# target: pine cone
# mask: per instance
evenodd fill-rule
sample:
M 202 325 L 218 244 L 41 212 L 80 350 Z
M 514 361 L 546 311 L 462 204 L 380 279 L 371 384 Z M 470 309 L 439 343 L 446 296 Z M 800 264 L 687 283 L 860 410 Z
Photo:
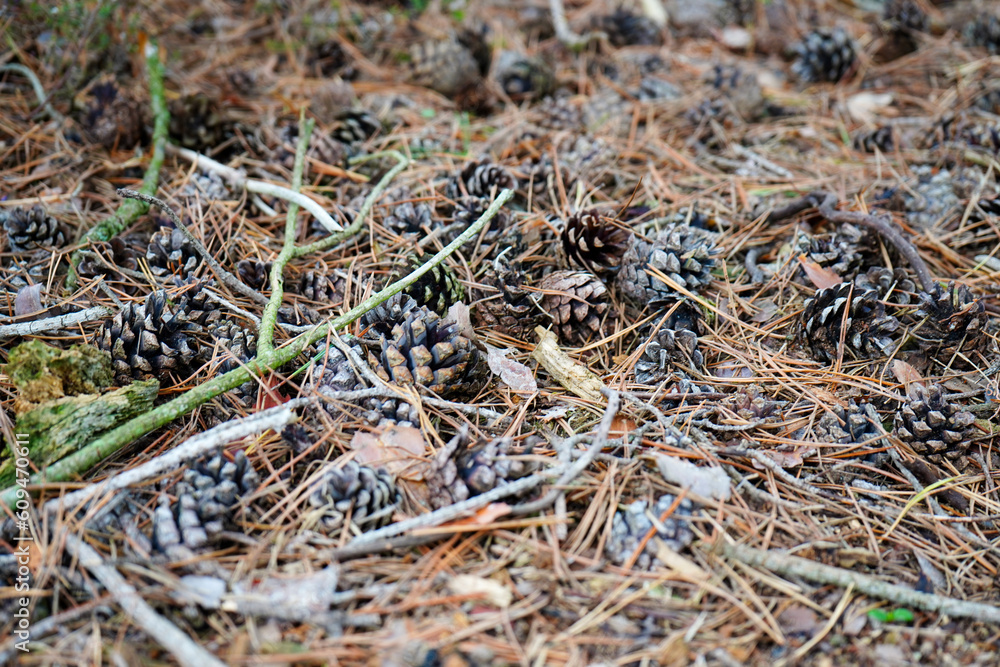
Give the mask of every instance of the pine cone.
M 497 65 L 495 77 L 498 83 L 507 96 L 516 103 L 529 99 L 540 99 L 552 94 L 555 89 L 555 74 L 550 64 L 541 58 L 521 55 L 510 52 L 505 52 L 501 56 Z
M 97 336 L 97 346 L 111 355 L 116 384 L 123 385 L 130 383 L 133 379 L 140 380 L 158 378 L 162 381 L 169 380 L 171 375 L 175 375 L 180 379 L 185 379 L 193 373 L 192 365 L 198 356 L 197 343 L 186 334 L 192 328 L 181 315 L 172 313 L 168 307 L 166 291 L 160 290 L 148 295 L 143 305 L 129 303 L 110 320 L 105 321 Z
M 818 443 L 855 444 L 875 441 L 883 435 L 877 425 L 881 423 L 881 419 L 873 406 L 868 403 L 858 404 L 851 400 L 846 409 L 839 406 L 833 406 L 833 414 L 826 413 L 816 424 L 815 431 Z
M 698 348 L 698 333 L 700 329 L 701 317 L 697 308 L 682 301 L 659 329 L 651 333 L 647 329 L 645 333 L 646 341 L 642 355 L 635 365 L 636 382 L 648 385 L 657 385 L 669 377 L 671 368 L 675 363 L 690 368 L 699 369 L 704 366 L 704 356 Z
M 354 65 L 354 60 L 350 53 L 346 51 L 338 40 L 331 39 L 316 44 L 310 48 L 306 58 L 306 64 L 315 74 L 317 78 L 332 79 L 338 76 L 345 81 L 357 78 L 358 72 Z
M 210 340 L 214 345 L 214 360 L 222 360 L 215 368 L 216 374 L 223 374 L 242 366 L 256 356 L 256 337 L 247 327 L 227 319 L 209 323 L 206 328 Z M 208 410 L 210 421 L 221 423 L 231 418 L 235 414 L 252 408 L 256 403 L 259 385 L 254 377 L 218 398 L 222 407 L 218 409 L 214 406 Z
M 563 341 L 585 343 L 594 335 L 603 336 L 602 321 L 609 307 L 607 290 L 603 282 L 593 274 L 585 271 L 556 271 L 544 277 L 539 283 L 538 288 L 543 294 L 542 307 L 551 317 L 557 333 Z
M 522 249 L 522 237 L 517 226 L 511 224 L 511 215 L 502 207 L 490 221 L 485 232 L 482 232 L 460 248 L 463 255 L 470 260 L 488 246 L 488 251 L 485 257 L 480 257 L 478 261 L 491 260 L 504 252 L 510 252 L 512 256 L 520 253 Z M 489 207 L 490 201 L 480 197 L 462 197 L 457 200 L 452 213 L 453 221 L 463 226 L 455 233 L 456 237 L 468 227 L 479 219 Z
M 818 29 L 808 34 L 804 40 L 793 47 L 797 57 L 792 66 L 792 72 L 805 82 L 838 82 L 852 69 L 856 59 L 856 49 L 853 41 L 846 31 L 840 28 Z
M 916 332 L 924 349 L 933 350 L 933 356 L 949 362 L 956 353 L 984 348 L 989 338 L 986 328 L 989 322 L 983 301 L 975 298 L 966 286 L 952 283 L 947 290 L 938 288 L 932 296 L 921 291 L 919 295 L 921 306 L 915 316 L 924 319 L 923 323 Z
M 748 121 L 753 121 L 762 116 L 764 111 L 764 96 L 760 85 L 756 76 L 745 72 L 741 67 L 721 65 L 715 65 L 711 71 L 708 80 L 714 91 L 727 100 L 730 105 L 740 117 Z
M 409 77 L 413 84 L 429 88 L 447 97 L 455 97 L 465 94 L 471 89 L 481 86 L 483 74 L 474 54 L 456 38 L 441 40 L 432 39 L 415 44 L 410 50 Z
M 446 193 L 450 199 L 457 200 L 464 195 L 489 199 L 492 194 L 497 194 L 504 189 L 516 190 L 517 182 L 513 175 L 503 167 L 492 163 L 488 159 L 483 161 L 470 163 L 464 167 L 458 176 L 449 180 Z
M 36 205 L 29 210 L 17 206 L 11 209 L 0 209 L 0 222 L 8 238 L 8 244 L 11 252 L 18 253 L 30 252 L 41 247 L 62 248 L 67 242 L 67 236 L 65 228 L 57 219 L 51 216 L 40 206 Z
M 91 279 L 104 275 L 107 282 L 126 282 L 122 289 L 129 294 L 135 294 L 136 287 L 125 280 L 123 275 L 115 271 L 113 267 L 118 267 L 137 272 L 139 268 L 135 250 L 126 244 L 122 239 L 115 237 L 109 242 L 93 242 L 92 247 L 93 252 L 100 255 L 105 261 L 91 257 L 85 257 L 77 267 L 77 272 L 80 277 Z
M 664 274 L 692 293 L 700 293 L 711 280 L 710 270 L 714 265 L 713 255 L 716 251 L 710 235 L 690 225 L 681 223 L 673 225 L 660 232 L 652 242 L 635 237 L 622 260 L 622 270 L 617 274 L 616 285 L 625 296 L 641 304 L 649 303 L 654 305 L 665 300 L 675 300 L 679 295 L 672 288 L 647 271 L 651 269 Z
M 172 274 L 183 280 L 193 275 L 201 265 L 202 259 L 192 242 L 178 229 L 174 228 L 162 227 L 158 232 L 154 233 L 150 240 L 146 253 L 146 259 L 152 273 L 157 276 Z
M 895 345 L 891 336 L 899 327 L 899 322 L 894 316 L 888 315 L 875 290 L 859 288 L 849 281 L 832 287 L 818 290 L 814 296 L 806 300 L 800 319 L 801 325 L 800 337 L 808 343 L 816 360 L 831 362 L 837 359 L 840 341 L 843 337 L 845 350 L 863 358 L 871 358 L 885 356 L 891 353 Z
M 82 129 L 91 141 L 102 145 L 109 150 L 116 147 L 123 150 L 130 149 L 142 139 L 145 131 L 144 111 L 147 107 L 146 103 L 138 97 L 134 88 L 124 86 L 111 74 L 105 74 L 95 79 L 74 98 L 74 106 L 81 110 L 78 120 Z
M 202 93 L 197 93 L 179 98 L 169 105 L 170 114 L 169 135 L 172 140 L 183 147 L 202 153 L 209 154 L 234 134 L 234 123 L 226 119 L 224 114 L 215 100 Z
M 557 98 L 547 97 L 536 107 L 537 116 L 535 122 L 539 127 L 555 131 L 566 131 L 580 132 L 583 126 L 583 117 L 582 110 L 567 99 L 561 97 Z
M 655 530 L 653 537 L 646 544 L 642 552 L 635 561 L 635 566 L 640 569 L 647 570 L 660 564 L 656 557 L 659 547 L 657 538 L 664 541 L 673 551 L 678 552 L 690 545 L 694 537 L 688 521 L 696 508 L 689 499 L 682 500 L 670 516 L 665 519 L 661 519 L 674 503 L 676 497 L 670 494 L 664 494 L 657 501 L 654 507 L 647 509 L 648 503 L 644 500 L 638 500 L 616 512 L 612 522 L 611 534 L 605 546 L 605 552 L 610 560 L 620 565 L 629 561 L 649 533 Z
M 945 400 L 941 385 L 933 384 L 929 388 L 919 384 L 910 386 L 910 397 L 895 417 L 894 435 L 910 445 L 915 452 L 936 463 L 942 463 L 944 459 L 956 462 L 961 470 L 966 467 L 965 454 L 970 445 L 970 441 L 977 431 L 974 414 L 962 410 Z
M 919 4 L 913 0 L 888 0 L 883 10 L 883 19 L 889 22 L 893 30 L 928 32 L 929 20 L 927 15 Z
M 834 234 L 815 236 L 803 234 L 797 239 L 798 251 L 806 254 L 809 259 L 824 268 L 828 268 L 845 280 L 853 278 L 862 265 L 868 262 L 871 248 L 877 248 L 876 240 L 867 228 L 861 228 L 848 224 L 838 225 Z
M 449 320 L 443 320 L 435 313 L 423 306 L 408 313 L 401 322 L 393 327 L 391 337 L 382 338 L 379 357 L 369 354 L 369 361 L 375 371 L 383 380 L 416 387 L 445 398 L 476 395 L 485 381 L 485 367 L 479 351 L 469 339 L 459 333 L 457 324 Z
M 221 452 L 204 457 L 185 470 L 182 480 L 173 488 L 177 498 L 173 503 L 167 495 L 160 495 L 159 507 L 154 511 L 153 525 L 154 547 L 163 552 L 180 544 L 194 550 L 205 545 L 210 537 L 223 531 L 234 519 L 234 506 L 244 497 L 254 492 L 260 480 L 242 450 L 236 453 L 234 461 L 228 461 Z
M 595 208 L 578 212 L 568 218 L 561 233 L 562 246 L 567 255 L 587 270 L 597 275 L 605 275 L 617 273 L 633 236 L 630 230 L 617 224 L 615 220 L 601 215 Z
M 349 519 L 352 527 L 362 531 L 375 529 L 392 522 L 393 509 L 402 501 L 392 476 L 382 470 L 377 470 L 350 460 L 340 468 L 328 463 L 320 478 L 310 486 L 309 505 L 319 511 L 319 522 L 328 533 L 342 529 L 345 521 Z
M 464 428 L 445 445 L 434 460 L 427 481 L 431 504 L 435 509 L 448 506 L 489 491 L 501 485 L 532 474 L 537 467 L 535 463 L 507 458 L 516 455 L 530 455 L 534 447 L 542 439 L 534 437 L 528 439 L 518 452 L 511 451 L 513 438 L 503 438 L 473 443 L 467 432 Z
M 381 121 L 371 113 L 362 109 L 350 109 L 337 114 L 335 125 L 331 133 L 332 137 L 343 143 L 348 145 L 364 143 L 384 130 Z
M 857 290 L 875 290 L 880 300 L 899 305 L 909 305 L 918 291 L 916 286 L 903 269 L 898 268 L 890 270 L 884 267 L 870 267 L 865 274 L 860 274 L 853 279 Z
M 322 304 L 335 304 L 343 301 L 343 294 L 346 287 L 346 280 L 340 277 L 330 278 L 318 265 L 313 269 L 303 272 L 291 291 L 304 297 L 309 301 Z
M 478 327 L 487 328 L 522 341 L 532 340 L 534 328 L 542 324 L 547 319 L 539 304 L 540 296 L 537 292 L 524 289 L 523 285 L 525 277 L 519 266 L 513 265 L 501 258 L 488 265 L 482 283 L 493 289 L 477 295 L 473 311 L 475 322 Z
M 259 291 L 267 287 L 273 262 L 264 262 L 253 259 L 242 259 L 237 264 L 237 275 L 242 282 L 252 289 Z
M 407 201 L 397 205 L 389 216 L 384 219 L 383 223 L 386 228 L 398 234 L 421 234 L 434 227 L 433 212 L 430 206 L 424 202 L 413 202 Z
M 659 27 L 644 15 L 634 13 L 624 9 L 617 9 L 612 13 L 595 17 L 592 24 L 594 30 L 604 32 L 613 46 L 620 47 L 638 45 L 654 46 L 662 44 L 662 37 Z
M 992 54 L 1000 54 L 1000 18 L 992 14 L 983 16 L 979 16 L 967 24 L 963 32 L 964 40 L 967 45 L 975 47 L 982 47 Z
M 384 302 L 361 316 L 360 321 L 363 330 L 368 330 L 378 336 L 390 336 L 395 325 L 402 323 L 408 313 L 418 308 L 417 302 L 407 294 L 403 292 L 394 295 Z
M 856 132 L 852 140 L 853 147 L 857 150 L 869 153 L 875 153 L 877 149 L 884 153 L 889 153 L 893 151 L 895 146 L 893 128 L 887 125 L 871 129 L 862 129 Z
M 403 291 L 413 298 L 419 306 L 425 306 L 439 315 L 444 316 L 452 305 L 463 300 L 465 293 L 464 287 L 455 276 L 452 270 L 445 264 L 438 264 Z M 420 258 L 411 256 L 403 271 L 398 271 L 390 278 L 390 282 L 400 279 L 422 265 L 428 257 Z

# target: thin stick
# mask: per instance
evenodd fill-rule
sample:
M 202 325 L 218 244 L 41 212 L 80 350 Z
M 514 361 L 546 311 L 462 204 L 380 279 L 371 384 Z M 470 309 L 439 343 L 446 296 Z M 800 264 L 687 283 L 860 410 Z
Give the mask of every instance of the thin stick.
M 100 319 L 113 314 L 113 309 L 105 306 L 97 306 L 81 311 L 44 319 L 0 326 L 0 340 L 18 336 L 30 335 L 43 332 L 61 329 L 89 321 Z
M 762 567 L 786 577 L 798 577 L 813 582 L 845 588 L 852 586 L 859 592 L 871 597 L 886 600 L 898 605 L 920 609 L 956 618 L 970 618 L 1000 625 L 1000 608 L 990 605 L 964 601 L 928 593 L 922 593 L 909 588 L 889 583 L 861 573 L 826 565 L 810 560 L 773 551 L 765 551 L 739 544 L 721 544 L 718 549 L 720 554 L 753 567 Z
M 175 226 L 192 244 L 198 253 L 227 286 L 249 298 L 260 303 L 268 303 L 267 298 L 243 283 L 234 275 L 222 267 L 200 240 L 195 237 L 172 209 L 166 203 L 154 196 L 140 192 L 123 188 L 119 188 L 116 192 L 120 197 L 137 200 L 156 206 L 164 212 Z
M 772 212 L 767 219 L 768 224 L 778 221 L 814 207 L 827 221 L 838 224 L 849 223 L 864 226 L 876 231 L 901 253 L 916 273 L 924 291 L 929 294 L 934 294 L 938 288 L 917 249 L 903 236 L 889 217 L 850 211 L 839 211 L 834 208 L 838 198 L 832 193 L 824 191 L 814 191 Z
M 272 265 L 270 277 L 271 296 L 265 306 L 258 329 L 258 338 L 257 347 L 258 353 L 267 353 L 273 350 L 274 333 L 278 314 L 284 294 L 283 272 L 286 265 L 292 258 L 294 253 L 296 232 L 296 223 L 299 207 L 297 203 L 292 202 L 289 206 L 286 219 L 283 247 Z M 294 163 L 291 190 L 296 193 L 300 190 L 307 148 L 315 123 L 311 118 L 303 124 L 300 118 L 300 133 Z
M 310 399 L 300 398 L 246 417 L 232 420 L 196 435 L 161 455 L 134 468 L 115 473 L 99 483 L 94 483 L 61 497 L 50 500 L 44 505 L 44 511 L 51 512 L 61 509 L 68 510 L 76 507 L 101 494 L 109 494 L 163 473 L 178 469 L 185 463 L 195 459 L 207 452 L 239 439 L 269 430 L 276 431 L 292 421 L 295 417 L 292 409 L 307 404 Z
M 34 91 L 39 103 L 50 118 L 58 122 L 64 121 L 66 117 L 54 109 L 49 101 L 49 97 L 35 73 L 29 68 L 23 65 L 16 63 L 9 63 L 0 66 L 0 72 L 5 71 L 15 71 L 28 79 Z
M 92 548 L 71 532 L 65 535 L 65 547 L 68 552 L 78 559 L 79 563 L 93 574 L 109 592 L 123 610 L 147 634 L 155 640 L 182 665 L 192 667 L 226 667 L 215 656 L 202 648 L 170 622 L 158 614 L 147 604 L 136 590 L 119 574 L 115 568 L 105 563 L 97 551 Z
M 254 179 L 248 179 L 243 172 L 224 165 L 208 157 L 191 150 L 177 147 L 169 146 L 169 152 L 195 163 L 202 169 L 216 173 L 223 177 L 233 186 L 245 190 L 250 193 L 261 194 L 282 199 L 295 204 L 306 210 L 315 217 L 317 221 L 332 233 L 344 232 L 343 227 L 327 213 L 319 203 L 304 195 L 286 187 Z
M 585 468 L 591 464 L 596 456 L 607 443 L 610 430 L 614 418 L 618 411 L 620 403 L 620 397 L 619 392 L 602 388 L 601 392 L 608 397 L 607 407 L 590 446 L 585 453 L 573 465 L 569 466 L 556 482 L 553 489 L 540 499 L 527 503 L 523 503 L 512 508 L 512 514 L 519 515 L 535 513 L 552 505 L 564 491 L 560 487 L 564 487 L 574 480 Z

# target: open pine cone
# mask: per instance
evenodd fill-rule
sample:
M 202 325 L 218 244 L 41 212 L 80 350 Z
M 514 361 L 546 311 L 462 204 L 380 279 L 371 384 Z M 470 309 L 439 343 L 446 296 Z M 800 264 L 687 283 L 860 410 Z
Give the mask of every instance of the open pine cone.
M 597 275 L 605 275 L 617 272 L 633 235 L 628 229 L 618 226 L 613 219 L 603 216 L 595 208 L 579 212 L 569 217 L 566 222 L 561 234 L 563 249 L 569 257 L 589 271 Z

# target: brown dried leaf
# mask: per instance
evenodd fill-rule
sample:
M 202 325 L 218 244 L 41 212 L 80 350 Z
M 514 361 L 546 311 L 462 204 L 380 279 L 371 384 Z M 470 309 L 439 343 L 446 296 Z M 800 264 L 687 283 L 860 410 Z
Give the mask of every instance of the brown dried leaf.
M 800 264 L 812 283 L 819 289 L 823 289 L 835 286 L 843 282 L 840 276 L 830 269 L 825 268 L 801 255 L 799 259 Z
M 533 393 L 537 391 L 537 384 L 531 370 L 525 365 L 505 357 L 514 350 L 502 350 L 488 345 L 487 362 L 490 370 L 514 391 Z
M 360 463 L 374 467 L 382 467 L 392 474 L 411 481 L 423 480 L 429 464 L 425 459 L 427 444 L 420 430 L 410 426 L 393 425 L 376 434 L 358 431 L 352 436 L 351 447 L 356 451 L 355 460 Z
M 904 385 L 905 390 L 908 395 L 910 394 L 910 387 L 914 384 L 922 384 L 924 380 L 918 371 L 911 365 L 904 361 L 896 359 L 892 363 L 892 371 L 897 380 Z
M 782 631 L 788 634 L 800 634 L 813 635 L 820 627 L 820 623 L 818 615 L 812 610 L 801 605 L 792 605 L 783 611 L 778 617 L 778 621 Z
M 32 285 L 21 288 L 17 293 L 15 297 L 14 306 L 15 316 L 20 318 L 37 313 L 44 310 L 41 300 L 42 284 L 37 283 Z
M 786 451 L 770 450 L 766 450 L 761 452 L 781 468 L 792 468 L 802 465 L 803 460 L 798 450 Z M 765 469 L 765 466 L 755 459 L 752 462 L 754 467 L 758 469 Z
M 448 526 L 467 526 L 471 525 L 484 526 L 494 523 L 497 519 L 510 513 L 511 507 L 505 503 L 500 502 L 496 503 L 492 503 L 476 511 L 472 516 L 445 524 Z

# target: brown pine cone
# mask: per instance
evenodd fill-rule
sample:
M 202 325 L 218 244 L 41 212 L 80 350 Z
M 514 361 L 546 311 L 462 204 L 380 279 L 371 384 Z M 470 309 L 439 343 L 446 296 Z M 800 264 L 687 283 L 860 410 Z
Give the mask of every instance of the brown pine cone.
M 145 132 L 145 110 L 149 105 L 136 93 L 141 87 L 130 85 L 126 86 L 112 74 L 104 74 L 95 79 L 74 98 L 74 106 L 81 111 L 77 119 L 84 133 L 93 141 L 102 145 L 106 148 L 130 149 L 141 140 Z
M 961 470 L 969 464 L 965 455 L 970 445 L 970 441 L 977 431 L 974 415 L 945 400 L 942 387 L 936 384 L 926 387 L 920 384 L 910 386 L 910 397 L 895 417 L 894 434 L 909 445 L 917 453 L 936 463 L 942 463 L 945 459 L 955 462 Z
M 463 429 L 447 443 L 434 460 L 427 482 L 432 506 L 436 508 L 444 507 L 491 490 L 501 485 L 532 474 L 537 467 L 535 463 L 507 458 L 512 455 L 530 455 L 535 445 L 541 442 L 540 438 L 530 436 L 518 452 L 511 451 L 513 443 L 512 438 L 502 438 L 489 441 L 472 442 L 467 430 Z
M 832 287 L 818 290 L 814 296 L 806 300 L 800 319 L 800 338 L 806 342 L 817 360 L 831 362 L 837 359 L 841 338 L 844 342 L 844 352 L 862 358 L 872 358 L 886 356 L 892 352 L 896 344 L 891 335 L 899 329 L 899 321 L 893 316 L 888 314 L 875 289 L 860 288 L 848 281 Z
M 478 291 L 473 313 L 477 326 L 490 329 L 522 341 L 532 340 L 534 328 L 544 322 L 547 318 L 540 305 L 541 296 L 538 292 L 524 289 L 525 276 L 518 266 L 512 266 L 506 259 L 501 258 L 488 265 L 482 283 L 492 289 Z
M 249 287 L 259 291 L 267 286 L 273 262 L 264 262 L 253 259 L 242 259 L 237 264 L 237 274 L 241 281 Z
M 602 215 L 595 209 L 589 209 L 574 214 L 568 218 L 561 233 L 562 248 L 568 256 L 589 271 L 597 275 L 604 275 L 616 273 L 620 267 L 623 257 L 629 246 L 632 236 L 631 230 L 621 226 L 613 219 Z
M 572 343 L 576 342 L 585 343 L 594 335 L 603 336 L 602 322 L 609 308 L 607 289 L 602 281 L 590 272 L 582 271 L 556 271 L 544 277 L 539 283 L 538 288 L 543 294 L 542 307 L 551 317 L 556 330 L 562 340 Z
M 369 361 L 373 369 L 382 379 L 404 385 L 410 385 L 445 398 L 475 395 L 481 389 L 485 379 L 486 369 L 480 352 L 470 340 L 461 334 L 456 323 L 441 318 L 424 306 L 409 312 L 402 321 L 393 327 L 391 336 L 382 338 L 378 357 L 370 353 Z

